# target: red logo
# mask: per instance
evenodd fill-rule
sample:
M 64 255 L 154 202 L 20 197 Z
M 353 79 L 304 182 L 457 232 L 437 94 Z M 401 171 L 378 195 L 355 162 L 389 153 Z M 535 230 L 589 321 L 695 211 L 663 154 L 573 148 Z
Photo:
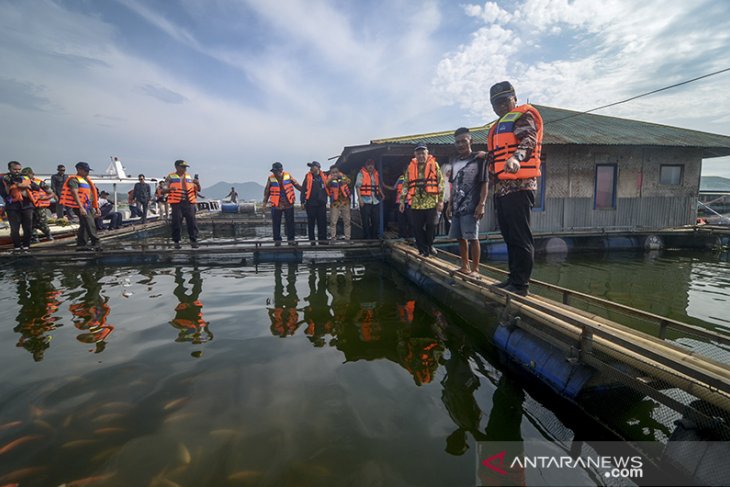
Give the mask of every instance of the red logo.
M 504 465 L 504 459 L 506 452 L 506 450 L 487 458 L 488 459 L 483 460 L 482 465 L 489 468 L 498 473 L 503 475 L 507 475 L 507 472 L 500 467 Z M 498 460 L 498 466 L 492 464 L 494 460 Z

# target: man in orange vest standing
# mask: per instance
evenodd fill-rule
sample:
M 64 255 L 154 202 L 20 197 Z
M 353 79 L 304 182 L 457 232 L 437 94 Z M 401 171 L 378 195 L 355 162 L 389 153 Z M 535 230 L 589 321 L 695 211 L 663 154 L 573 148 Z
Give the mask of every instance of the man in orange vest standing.
M 30 247 L 32 232 L 32 223 L 35 200 L 33 190 L 39 188 L 28 177 L 21 174 L 22 166 L 19 161 L 9 161 L 8 166 L 9 172 L 2 176 L 2 184 L 0 188 L 0 195 L 3 197 L 11 231 L 11 237 L 14 247 L 14 252 L 28 252 Z M 23 237 L 21 242 L 20 232 L 21 226 L 23 230 Z
M 174 164 L 176 172 L 169 174 L 165 180 L 165 190 L 168 195 L 168 202 L 171 206 L 171 230 L 175 249 L 181 249 L 180 245 L 182 225 L 182 220 L 185 219 L 191 247 L 198 248 L 198 230 L 195 217 L 197 196 L 201 189 L 200 183 L 197 177 L 193 178 L 186 172 L 190 164 L 184 160 L 177 160 Z
M 407 201 L 410 206 L 411 226 L 419 254 L 425 257 L 435 254 L 433 244 L 435 233 L 435 225 L 437 213 L 443 211 L 444 181 L 440 168 L 434 156 L 429 154 L 427 146 L 419 142 L 414 151 L 414 157 L 406 169 L 399 209 L 401 213 L 405 211 Z
M 95 185 L 88 176 L 92 170 L 87 162 L 79 162 L 75 165 L 77 174 L 66 179 L 62 191 L 60 203 L 64 206 L 71 208 L 79 219 L 79 227 L 77 235 L 77 251 L 102 250 L 96 230 L 95 217 L 100 215 L 98 203 L 98 195 Z
M 31 167 L 25 167 L 22 171 L 23 175 L 28 177 L 40 188 L 36 191 L 31 190 L 33 193 L 34 204 L 35 206 L 33 216 L 33 230 L 37 229 L 41 231 L 48 240 L 54 240 L 47 220 L 47 211 L 50 207 L 52 198 L 58 199 L 44 180 L 36 177 Z M 38 241 L 37 237 L 33 235 L 31 241 L 34 242 Z
M 317 160 L 306 164 L 311 169 L 305 176 L 301 192 L 301 200 L 306 210 L 308 223 L 308 236 L 310 241 L 314 242 L 315 238 L 315 225 L 317 229 L 317 240 L 323 242 L 327 240 L 327 229 L 326 206 L 329 193 L 325 184 L 325 179 L 321 172 L 321 165 Z
M 294 214 L 294 206 L 296 199 L 295 189 L 301 191 L 302 187 L 288 172 L 284 172 L 282 162 L 274 162 L 271 169 L 272 175 L 268 178 L 264 193 L 264 205 L 270 207 L 271 211 L 273 226 L 273 240 L 278 243 L 282 241 L 281 234 L 281 225 L 282 215 L 286 218 L 285 229 L 288 242 L 293 244 L 295 237 Z
M 380 230 L 380 204 L 383 198 L 383 194 L 381 186 L 379 174 L 375 167 L 375 163 L 374 159 L 368 159 L 363 167 L 357 175 L 355 186 L 359 203 L 364 239 L 377 239 L 381 237 Z
M 351 236 L 351 216 L 350 211 L 351 199 L 351 192 L 350 187 L 351 181 L 347 176 L 342 174 L 336 165 L 331 165 L 329 175 L 326 185 L 331 198 L 330 223 L 330 238 L 334 241 L 337 237 L 337 222 L 342 215 L 343 224 L 343 228 L 345 240 L 350 240 Z
M 515 91 L 510 82 L 504 81 L 491 86 L 490 98 L 493 109 L 500 118 L 490 129 L 488 136 L 488 148 L 487 163 L 489 177 L 494 187 L 495 204 L 499 226 L 508 251 L 509 278 L 497 286 L 524 296 L 528 294 L 528 288 L 534 260 L 534 249 L 533 238 L 530 227 L 530 213 L 534 204 L 537 187 L 537 179 L 540 175 L 540 158 L 543 130 L 542 118 L 536 109 L 528 104 L 517 106 Z

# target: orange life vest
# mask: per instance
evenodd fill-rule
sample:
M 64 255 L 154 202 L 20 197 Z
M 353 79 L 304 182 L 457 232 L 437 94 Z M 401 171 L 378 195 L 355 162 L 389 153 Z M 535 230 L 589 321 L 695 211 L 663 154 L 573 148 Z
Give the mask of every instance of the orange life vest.
M 47 192 L 40 188 L 41 184 L 43 184 L 43 180 L 39 178 L 34 178 L 31 180 L 39 186 L 39 190 L 35 191 L 29 191 L 31 192 L 35 202 L 35 206 L 39 208 L 43 208 L 50 207 L 50 199 L 45 199 Z
M 540 168 L 540 158 L 543 133 L 543 121 L 538 111 L 528 103 L 517 107 L 499 119 L 490 129 L 488 136 L 488 149 L 493 159 L 490 170 L 498 179 L 503 180 L 525 179 L 538 177 L 541 175 Z M 514 123 L 526 112 L 530 113 L 535 121 L 537 133 L 537 145 L 532 151 L 530 157 L 520 163 L 520 169 L 515 173 L 508 173 L 504 171 L 506 162 L 515 152 L 519 142 L 514 133 Z
M 36 201 L 33 191 L 29 188 L 20 188 L 17 183 L 12 183 L 9 187 L 3 177 L 3 185 L 5 185 L 5 191 L 7 195 L 5 199 L 6 205 L 23 200 L 24 199 L 30 201 L 35 207 Z M 31 181 L 29 177 L 24 175 L 19 176 L 25 181 Z
M 342 195 L 345 197 L 349 198 L 351 194 L 351 191 L 348 184 L 346 179 L 342 176 L 334 180 L 333 178 L 328 179 L 327 186 L 329 193 L 332 198 L 332 201 L 339 201 Z
M 269 202 L 272 207 L 278 207 L 280 202 L 281 190 L 279 182 L 275 175 L 271 175 L 269 178 Z M 287 201 L 293 205 L 296 199 L 294 186 L 292 182 L 290 174 L 287 172 L 283 172 L 281 185 L 282 184 Z
M 360 189 L 360 195 L 364 197 L 369 197 L 380 193 L 380 189 L 379 175 L 376 169 L 373 173 L 373 178 L 371 178 L 370 174 L 364 166 L 360 171 L 362 178 L 362 183 Z
M 289 308 L 277 307 L 273 309 L 269 309 L 269 314 L 272 321 L 271 327 L 270 329 L 274 335 L 280 337 L 293 336 L 299 325 L 299 321 L 298 314 L 295 308 Z
M 195 204 L 197 200 L 197 186 L 191 176 L 186 172 L 182 177 L 176 172 L 168 174 L 167 178 L 169 182 L 168 202 L 171 204 L 176 204 L 181 203 L 184 199 L 183 180 L 184 178 L 187 188 L 187 199 L 190 203 Z
M 425 165 L 424 176 L 421 180 L 418 177 L 418 161 L 413 157 L 408 167 L 408 194 L 409 202 L 413 197 L 417 188 L 422 190 L 429 194 L 439 194 L 438 173 L 436 159 L 431 155 L 429 155 Z
M 60 201 L 61 205 L 72 208 L 80 208 L 73 197 L 69 183 L 70 181 L 74 179 L 78 181 L 78 188 L 77 188 L 79 199 L 83 208 L 87 210 L 91 209 L 92 207 L 98 209 L 98 201 L 96 188 L 91 179 L 82 177 L 77 174 L 66 179 L 63 186 Z
M 309 201 L 312 194 L 313 174 L 309 171 L 305 177 L 305 201 Z M 321 172 L 319 177 L 321 177 L 324 185 L 325 192 L 329 197 L 329 191 L 326 183 L 327 181 L 325 176 Z

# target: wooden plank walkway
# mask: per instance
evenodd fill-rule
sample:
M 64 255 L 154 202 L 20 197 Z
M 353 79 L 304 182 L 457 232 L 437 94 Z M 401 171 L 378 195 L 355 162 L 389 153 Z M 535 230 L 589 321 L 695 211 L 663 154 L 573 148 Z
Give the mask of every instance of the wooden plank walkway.
M 387 257 L 416 272 L 425 274 L 441 285 L 477 305 L 489 301 L 503 305 L 512 314 L 517 314 L 529 319 L 514 320 L 514 325 L 540 337 L 566 351 L 566 359 L 571 350 L 578 352 L 578 359 L 597 368 L 605 368 L 606 364 L 596 356 L 603 355 L 630 366 L 636 373 L 632 379 L 632 386 L 639 387 L 653 381 L 676 387 L 725 411 L 730 413 L 730 369 L 728 365 L 700 355 L 679 345 L 638 331 L 563 303 L 533 294 L 523 297 L 493 286 L 499 281 L 486 275 L 468 276 L 455 272 L 455 264 L 444 259 L 445 253 L 440 251 L 441 258 L 420 256 L 415 249 L 401 242 L 386 242 Z M 664 325 L 705 334 L 708 338 L 724 344 L 728 343 L 728 337 L 665 318 L 657 317 Z M 645 391 L 655 397 L 661 393 L 647 386 Z M 563 290 L 573 296 L 577 293 Z M 634 309 L 633 313 L 644 313 Z

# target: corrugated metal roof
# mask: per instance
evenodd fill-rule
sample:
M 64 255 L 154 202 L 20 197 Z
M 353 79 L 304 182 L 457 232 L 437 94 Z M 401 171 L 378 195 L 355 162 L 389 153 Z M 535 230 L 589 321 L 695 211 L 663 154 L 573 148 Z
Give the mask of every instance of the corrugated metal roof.
M 627 119 L 591 114 L 544 106 L 536 105 L 545 123 L 543 145 L 600 145 L 649 146 L 703 148 L 703 157 L 718 157 L 730 155 L 730 136 L 709 133 Z M 370 144 L 412 144 L 419 142 L 435 145 L 450 145 L 454 143 L 453 130 L 373 140 Z M 470 128 L 475 143 L 485 143 L 489 128 L 493 122 L 483 126 Z

